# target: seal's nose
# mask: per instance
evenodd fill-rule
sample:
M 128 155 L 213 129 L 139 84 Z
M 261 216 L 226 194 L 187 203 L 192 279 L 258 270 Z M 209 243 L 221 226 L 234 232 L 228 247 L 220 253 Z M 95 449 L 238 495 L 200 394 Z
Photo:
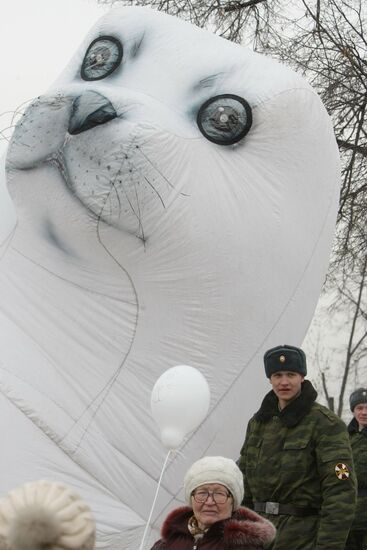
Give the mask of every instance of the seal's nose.
M 68 130 L 69 134 L 74 135 L 84 132 L 98 125 L 102 125 L 118 116 L 111 102 L 104 96 L 94 91 L 86 91 L 75 99 L 72 106 L 72 110 Z

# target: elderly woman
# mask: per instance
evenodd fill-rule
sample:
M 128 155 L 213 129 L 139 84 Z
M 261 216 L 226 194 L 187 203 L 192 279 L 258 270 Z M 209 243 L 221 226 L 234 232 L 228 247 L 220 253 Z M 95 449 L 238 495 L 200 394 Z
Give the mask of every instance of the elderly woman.
M 164 523 L 161 530 L 161 539 L 157 541 L 151 550 L 257 550 L 265 548 L 271 543 L 275 536 L 275 528 L 270 522 L 248 508 L 240 507 L 244 494 L 242 473 L 232 459 L 220 457 L 204 457 L 193 464 L 188 471 L 184 479 L 185 498 L 189 506 L 176 509 L 169 514 Z
M 95 550 L 95 523 L 90 508 L 73 489 L 59 482 L 38 481 L 27 483 L 9 492 L 0 502 L 0 550 Z

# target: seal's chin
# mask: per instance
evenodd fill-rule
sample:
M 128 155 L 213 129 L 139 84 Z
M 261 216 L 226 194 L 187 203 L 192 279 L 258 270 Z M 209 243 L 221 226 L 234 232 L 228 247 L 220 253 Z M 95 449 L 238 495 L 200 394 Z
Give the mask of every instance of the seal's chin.
M 67 188 L 96 219 L 135 236 L 145 242 L 175 194 L 178 186 L 174 176 L 165 173 L 165 159 L 171 156 L 172 142 L 178 148 L 180 139 L 166 132 L 145 124 L 135 124 L 119 118 L 103 125 L 94 127 L 76 135 L 69 135 L 68 128 L 72 98 L 55 96 L 39 98 L 32 103 L 23 116 L 22 122 L 15 130 L 9 150 L 7 164 L 9 170 L 30 170 L 49 163 L 59 172 Z

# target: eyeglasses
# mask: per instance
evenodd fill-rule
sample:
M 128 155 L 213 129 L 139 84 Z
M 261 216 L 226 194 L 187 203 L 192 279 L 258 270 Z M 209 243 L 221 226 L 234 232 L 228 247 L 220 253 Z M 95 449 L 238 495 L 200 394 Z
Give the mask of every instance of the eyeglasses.
M 226 503 L 228 499 L 232 495 L 228 492 L 220 491 L 197 490 L 193 492 L 192 495 L 194 499 L 197 503 L 203 503 L 211 496 L 213 500 L 216 504 L 222 504 Z

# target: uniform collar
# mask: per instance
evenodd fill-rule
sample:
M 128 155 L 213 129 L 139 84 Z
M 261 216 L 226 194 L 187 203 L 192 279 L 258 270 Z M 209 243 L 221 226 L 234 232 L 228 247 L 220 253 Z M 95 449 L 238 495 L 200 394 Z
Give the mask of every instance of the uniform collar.
M 349 424 L 348 427 L 348 431 L 350 434 L 359 433 L 360 433 L 366 437 L 367 437 L 367 427 L 363 428 L 360 432 L 359 427 L 359 425 L 356 419 L 354 417 Z
M 301 394 L 293 401 L 279 412 L 278 405 L 278 400 L 273 390 L 270 391 L 265 397 L 258 412 L 255 414 L 255 418 L 261 422 L 268 422 L 273 416 L 278 416 L 282 423 L 288 427 L 294 427 L 308 414 L 317 397 L 317 393 L 310 381 L 304 380 L 301 387 Z

